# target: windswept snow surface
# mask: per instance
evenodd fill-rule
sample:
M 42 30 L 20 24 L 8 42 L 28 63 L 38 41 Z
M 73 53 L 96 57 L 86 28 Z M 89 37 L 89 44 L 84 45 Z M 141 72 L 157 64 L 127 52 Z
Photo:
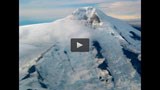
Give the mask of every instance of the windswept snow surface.
M 19 35 L 19 40 L 20 44 L 19 51 L 20 49 L 19 62 L 19 86 L 20 90 L 141 90 L 141 58 L 140 60 L 141 52 L 141 32 L 133 28 L 128 24 L 122 21 L 108 16 L 99 10 L 91 7 L 84 7 L 76 10 L 70 15 L 65 18 L 49 23 L 36 24 L 32 25 L 20 26 Z M 70 52 L 70 38 L 90 38 L 90 52 Z

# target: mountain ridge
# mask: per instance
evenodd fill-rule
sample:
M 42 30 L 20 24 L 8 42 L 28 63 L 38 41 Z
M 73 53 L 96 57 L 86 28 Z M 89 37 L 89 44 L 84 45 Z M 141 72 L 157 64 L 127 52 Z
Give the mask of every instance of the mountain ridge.
M 141 55 L 141 44 L 140 40 L 141 34 L 138 30 L 136 30 L 126 23 L 110 17 L 105 15 L 104 13 L 99 10 L 92 7 L 84 7 L 76 10 L 70 15 L 65 18 L 49 23 L 23 26 L 20 26 L 20 86 L 20 90 L 32 89 L 45 90 L 51 90 L 55 89 L 62 90 L 75 90 L 75 88 L 78 90 L 97 90 L 97 88 L 100 90 L 140 90 L 141 85 L 140 80 L 141 75 L 140 66 L 140 60 L 136 58 Z M 90 38 L 90 51 L 85 53 L 72 53 L 70 50 L 70 38 Z M 34 68 L 33 72 L 29 72 L 31 67 Z

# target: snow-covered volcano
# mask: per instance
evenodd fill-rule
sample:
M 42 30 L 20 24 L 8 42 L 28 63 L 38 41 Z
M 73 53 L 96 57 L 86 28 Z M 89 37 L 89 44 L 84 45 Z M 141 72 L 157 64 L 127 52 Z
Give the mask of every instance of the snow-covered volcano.
M 62 19 L 49 23 L 36 24 L 32 25 L 20 26 L 19 35 L 19 48 L 20 52 L 19 59 L 19 86 L 20 90 L 140 90 L 141 88 L 141 32 L 133 28 L 128 24 L 122 21 L 108 16 L 98 9 L 90 7 L 84 7 L 76 10 L 70 15 Z M 90 38 L 90 52 L 70 52 L 70 38 Z

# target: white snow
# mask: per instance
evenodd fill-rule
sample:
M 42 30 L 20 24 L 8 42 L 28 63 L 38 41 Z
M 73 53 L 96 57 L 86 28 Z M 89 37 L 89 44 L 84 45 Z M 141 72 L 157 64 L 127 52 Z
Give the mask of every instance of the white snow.
M 80 8 L 76 10 L 70 15 L 65 18 L 52 22 L 48 23 L 36 24 L 32 25 L 20 26 L 19 35 L 20 46 L 19 49 L 20 53 L 19 58 L 20 86 L 20 90 L 25 90 L 30 88 L 34 89 L 43 90 L 88 90 L 140 90 L 141 86 L 140 76 L 130 62 L 123 52 L 121 48 L 125 48 L 133 52 L 140 54 L 141 48 L 141 41 L 131 38 L 132 34 L 131 35 L 130 30 L 140 37 L 141 37 L 141 32 L 133 28 L 126 23 L 117 19 L 108 16 L 99 10 L 91 7 L 83 7 L 85 8 Z M 90 38 L 90 51 L 82 53 L 74 53 L 70 51 L 70 38 Z M 103 82 L 98 79 L 100 75 L 105 76 L 103 77 L 108 78 L 106 76 L 109 72 L 105 70 L 101 70 L 96 67 L 104 61 L 102 60 L 107 60 L 109 69 L 111 74 L 115 81 L 110 81 L 107 83 Z M 102 48 L 101 52 L 104 57 L 103 59 L 99 59 L 95 58 L 97 52 L 92 45 L 92 41 L 98 41 Z M 36 65 L 36 70 L 38 70 L 27 79 L 20 80 L 28 74 L 27 70 L 33 65 Z M 99 18 L 101 22 L 99 23 L 94 20 L 93 24 L 89 23 L 93 14 L 96 14 Z M 39 82 L 42 82 L 48 87 L 46 88 L 40 86 Z M 38 77 L 39 73 L 43 78 L 45 80 L 39 81 Z

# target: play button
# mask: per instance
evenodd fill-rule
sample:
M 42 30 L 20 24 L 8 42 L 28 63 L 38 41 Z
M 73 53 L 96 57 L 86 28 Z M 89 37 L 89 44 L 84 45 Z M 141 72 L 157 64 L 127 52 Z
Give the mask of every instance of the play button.
M 89 50 L 89 39 L 87 38 L 72 38 L 71 41 L 71 51 L 74 52 L 88 52 Z
M 78 42 L 77 43 L 77 48 L 78 48 L 83 46 L 84 45 Z

